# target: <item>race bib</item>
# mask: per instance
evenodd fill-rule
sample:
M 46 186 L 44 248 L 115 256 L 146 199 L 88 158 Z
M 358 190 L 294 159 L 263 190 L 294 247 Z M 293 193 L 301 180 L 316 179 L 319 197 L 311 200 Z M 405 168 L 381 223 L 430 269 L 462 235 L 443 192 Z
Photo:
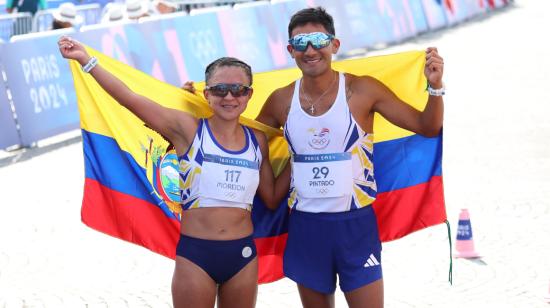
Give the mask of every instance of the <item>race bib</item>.
M 227 201 L 252 204 L 259 182 L 259 163 L 255 161 L 251 161 L 243 159 L 226 157 L 215 155 L 205 154 L 202 165 L 199 187 L 199 194 L 205 197 Z
M 293 155 L 292 166 L 292 170 L 294 185 L 299 196 L 306 198 L 316 198 L 339 197 L 351 194 L 353 181 L 352 174 L 352 166 L 351 153 L 347 152 L 335 153 L 308 155 Z

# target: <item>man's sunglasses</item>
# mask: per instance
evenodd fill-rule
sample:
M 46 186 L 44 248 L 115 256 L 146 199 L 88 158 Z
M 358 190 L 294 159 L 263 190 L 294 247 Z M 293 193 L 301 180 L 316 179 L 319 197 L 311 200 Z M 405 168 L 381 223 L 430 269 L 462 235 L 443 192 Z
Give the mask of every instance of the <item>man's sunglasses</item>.
M 213 95 L 219 97 L 225 97 L 230 91 L 233 97 L 247 96 L 250 93 L 251 87 L 240 84 L 231 84 L 221 83 L 211 86 L 205 86 L 205 90 L 209 91 Z
M 310 43 L 312 47 L 317 50 L 328 46 L 334 38 L 334 35 L 328 34 L 321 32 L 312 32 L 314 33 L 299 34 L 288 40 L 288 42 L 294 50 L 301 52 L 305 51 Z

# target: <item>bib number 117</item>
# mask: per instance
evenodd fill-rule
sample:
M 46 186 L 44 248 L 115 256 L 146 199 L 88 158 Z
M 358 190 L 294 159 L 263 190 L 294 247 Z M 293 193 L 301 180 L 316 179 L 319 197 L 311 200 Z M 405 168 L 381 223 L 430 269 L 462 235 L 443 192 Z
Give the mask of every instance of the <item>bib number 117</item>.
M 237 170 L 225 170 L 226 179 L 224 180 L 227 182 L 238 182 L 241 174 L 241 171 Z

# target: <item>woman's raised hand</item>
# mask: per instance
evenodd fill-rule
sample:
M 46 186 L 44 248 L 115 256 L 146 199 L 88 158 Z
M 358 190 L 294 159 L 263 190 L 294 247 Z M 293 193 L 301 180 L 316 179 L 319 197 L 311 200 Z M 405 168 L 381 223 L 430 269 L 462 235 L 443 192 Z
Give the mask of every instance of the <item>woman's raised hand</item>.
M 74 39 L 70 37 L 66 36 L 62 36 L 58 41 L 59 50 L 62 56 L 67 59 L 72 59 L 78 61 L 82 65 L 86 64 L 89 61 L 90 57 L 82 44 Z

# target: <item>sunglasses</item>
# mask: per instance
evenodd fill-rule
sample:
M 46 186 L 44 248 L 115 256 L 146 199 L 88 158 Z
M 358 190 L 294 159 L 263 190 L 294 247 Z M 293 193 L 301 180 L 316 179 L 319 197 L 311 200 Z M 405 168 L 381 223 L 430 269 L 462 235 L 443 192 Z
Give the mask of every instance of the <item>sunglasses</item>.
M 305 51 L 310 43 L 312 47 L 317 50 L 328 46 L 334 38 L 333 35 L 320 32 L 312 32 L 314 33 L 299 34 L 288 40 L 288 42 L 294 50 L 301 52 Z
M 213 86 L 205 86 L 205 90 L 209 91 L 213 95 L 219 97 L 225 97 L 230 91 L 233 97 L 239 97 L 248 95 L 250 93 L 251 87 L 240 84 L 231 84 L 221 83 Z

